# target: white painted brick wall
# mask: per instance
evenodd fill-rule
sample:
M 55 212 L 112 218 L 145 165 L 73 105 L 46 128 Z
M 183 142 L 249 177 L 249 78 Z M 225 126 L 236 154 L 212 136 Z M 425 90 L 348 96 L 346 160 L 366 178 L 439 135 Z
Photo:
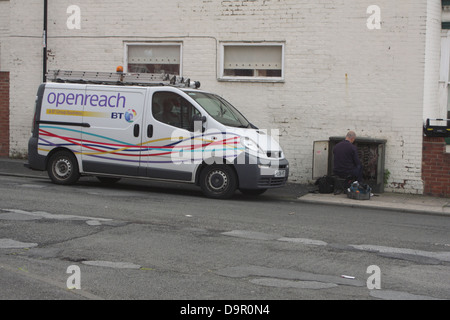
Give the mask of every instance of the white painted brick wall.
M 9 10 L 10 5 L 9 1 L 0 1 L 0 71 L 8 71 L 8 62 L 9 60 L 7 56 L 8 54 L 8 47 L 9 49 L 8 42 L 9 37 L 10 19 L 10 8 Z
M 38 86 L 42 78 L 42 27 L 43 23 L 42 14 L 42 1 L 33 0 L 25 2 L 21 1 L 10 1 L 10 34 L 9 39 L 8 62 L 10 74 L 10 154 L 14 156 L 22 156 L 26 154 L 27 150 L 27 142 L 30 135 L 31 122 L 33 114 L 35 97 Z
M 162 1 L 61 0 L 50 2 L 49 21 L 49 48 L 52 54 L 49 61 L 49 69 L 64 69 L 113 71 L 117 65 L 124 65 L 124 41 L 150 41 L 181 42 L 183 46 L 183 73 L 201 81 L 204 89 L 219 93 L 236 106 L 260 128 L 280 129 L 281 141 L 291 165 L 291 181 L 306 182 L 312 180 L 313 142 L 319 140 L 327 140 L 331 136 L 343 136 L 350 129 L 355 130 L 359 136 L 387 139 L 386 167 L 391 173 L 389 190 L 403 192 L 422 193 L 421 167 L 422 163 L 422 123 L 424 106 L 432 106 L 436 100 L 433 81 L 438 51 L 434 41 L 426 42 L 427 11 L 430 18 L 428 24 L 434 26 L 429 33 L 429 39 L 435 39 L 438 13 L 438 0 L 431 0 L 429 7 L 426 0 L 378 0 L 374 1 L 330 0 L 313 1 L 307 0 L 194 0 L 190 1 L 170 0 Z M 285 83 L 218 82 L 219 45 L 221 41 L 277 41 L 285 43 Z M 35 92 L 40 81 L 41 53 L 40 38 L 11 38 L 12 103 L 11 152 L 25 152 Z M 41 35 L 41 1 L 35 0 L 25 1 L 11 0 L 11 15 L 21 19 L 12 19 L 12 34 Z M 377 4 L 381 9 L 381 30 L 369 30 L 366 26 L 368 5 Z M 81 9 L 81 30 L 67 30 L 67 6 L 77 4 Z M 426 60 L 431 71 L 425 75 Z M 424 56 L 427 42 L 427 61 Z

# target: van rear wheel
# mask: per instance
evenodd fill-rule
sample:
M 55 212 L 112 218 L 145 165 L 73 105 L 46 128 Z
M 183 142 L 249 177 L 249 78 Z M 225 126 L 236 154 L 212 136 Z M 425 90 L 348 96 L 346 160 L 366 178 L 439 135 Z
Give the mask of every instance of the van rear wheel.
M 77 161 L 75 157 L 71 152 L 67 151 L 59 151 L 50 157 L 48 164 L 48 174 L 50 178 L 55 184 L 66 185 L 70 185 L 76 183 L 80 177 L 78 165 Z
M 231 197 L 235 192 L 237 188 L 237 177 L 233 169 L 228 166 L 224 165 L 211 165 L 205 167 L 202 171 L 200 177 L 200 186 L 203 192 L 207 197 L 219 199 L 226 199 Z

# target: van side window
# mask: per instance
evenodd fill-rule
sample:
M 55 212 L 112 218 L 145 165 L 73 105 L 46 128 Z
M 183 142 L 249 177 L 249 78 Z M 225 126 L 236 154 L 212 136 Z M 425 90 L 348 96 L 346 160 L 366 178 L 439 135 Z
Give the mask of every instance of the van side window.
M 175 127 L 193 131 L 193 122 L 192 120 L 194 115 L 201 115 L 199 111 L 189 102 L 185 99 L 177 94 L 172 92 L 157 92 L 153 94 L 152 105 L 152 114 L 155 119 L 161 122 Z

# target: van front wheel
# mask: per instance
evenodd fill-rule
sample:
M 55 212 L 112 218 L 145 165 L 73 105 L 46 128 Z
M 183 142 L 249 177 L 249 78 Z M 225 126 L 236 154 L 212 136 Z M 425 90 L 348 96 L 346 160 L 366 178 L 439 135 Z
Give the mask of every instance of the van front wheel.
M 77 161 L 75 157 L 71 152 L 65 151 L 60 151 L 53 154 L 49 160 L 48 167 L 48 174 L 50 178 L 54 183 L 62 185 L 68 185 L 73 184 L 77 182 L 80 176 Z
M 228 166 L 224 165 L 212 165 L 204 168 L 200 176 L 200 186 L 203 192 L 207 197 L 219 199 L 226 199 L 231 197 L 235 192 L 237 188 L 237 178 L 235 173 L 233 169 Z

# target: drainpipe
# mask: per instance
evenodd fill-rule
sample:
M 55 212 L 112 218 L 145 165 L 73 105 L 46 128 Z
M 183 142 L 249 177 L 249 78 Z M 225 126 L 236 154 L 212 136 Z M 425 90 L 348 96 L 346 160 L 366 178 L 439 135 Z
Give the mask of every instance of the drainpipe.
M 43 82 L 46 82 L 47 64 L 47 28 L 48 0 L 44 0 L 44 16 L 43 21 L 44 19 L 43 26 Z

